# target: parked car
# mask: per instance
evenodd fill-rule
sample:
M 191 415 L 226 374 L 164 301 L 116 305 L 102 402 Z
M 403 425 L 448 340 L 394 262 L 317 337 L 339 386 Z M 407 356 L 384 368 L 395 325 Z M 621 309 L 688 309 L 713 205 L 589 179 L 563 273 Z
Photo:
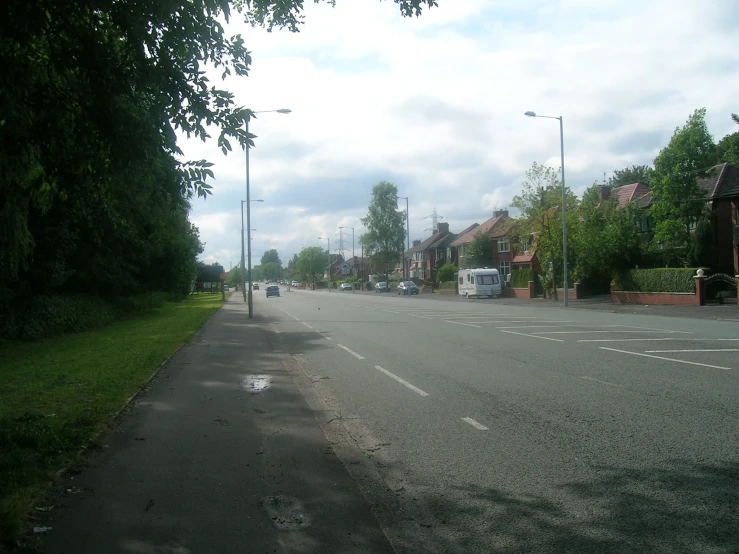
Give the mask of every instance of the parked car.
M 228 285 L 224 285 L 223 287 L 223 291 L 226 292 L 230 292 L 230 287 Z
M 297 281 L 292 281 L 291 286 L 294 287 L 298 287 L 299 285 Z
M 391 292 L 390 286 L 389 286 L 387 282 L 377 282 L 375 286 L 375 293 Z
M 341 291 L 351 291 L 353 287 L 352 286 L 350 283 L 342 283 L 339 288 L 340 288 Z
M 253 290 L 259 290 L 259 284 L 255 282 L 254 284 L 253 282 Z
M 279 297 L 280 295 L 280 289 L 278 285 L 270 285 L 266 287 L 266 297 L 275 296 Z
M 402 281 L 398 287 L 398 294 L 406 294 L 410 295 L 415 294 L 419 294 L 419 290 L 417 286 L 414 282 L 410 281 Z

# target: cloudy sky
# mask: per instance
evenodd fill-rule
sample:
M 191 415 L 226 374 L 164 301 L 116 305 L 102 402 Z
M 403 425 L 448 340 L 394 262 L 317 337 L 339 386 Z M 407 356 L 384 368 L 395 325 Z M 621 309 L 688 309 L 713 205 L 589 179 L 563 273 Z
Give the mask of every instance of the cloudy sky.
M 403 19 L 394 3 L 375 0 L 338 0 L 336 7 L 306 2 L 306 22 L 300 33 L 268 32 L 233 21 L 229 29 L 243 34 L 254 61 L 248 78 L 229 78 L 223 86 L 236 94 L 237 103 L 255 110 L 292 109 L 292 114 L 263 113 L 251 123 L 250 131 L 257 136 L 251 155 L 251 197 L 265 202 L 251 204 L 253 264 L 258 264 L 263 252 L 274 247 L 285 261 L 306 246 L 327 246 L 319 237 L 330 237 L 332 253 L 339 247 L 339 226 L 354 227 L 356 247 L 373 185 L 381 180 L 391 181 L 409 199 L 411 239 L 429 236 L 434 208 L 454 232 L 491 217 L 494 209 L 506 208 L 533 161 L 559 168 L 559 132 L 557 120 L 524 117 L 525 110 L 564 118 L 566 183 L 579 194 L 588 186 L 626 165 L 649 163 L 696 108 L 706 107 L 709 129 L 717 140 L 736 129 L 729 114 L 739 111 L 739 44 L 736 33 L 739 10 L 738 0 L 529 0 L 443 0 L 419 19 Z M 245 198 L 245 158 L 242 150 L 223 156 L 215 143 L 181 142 L 187 158 L 214 161 L 216 177 L 211 198 L 195 201 L 191 216 L 207 246 L 200 259 L 230 267 L 240 261 L 240 200 Z M 344 254 L 351 255 L 351 229 L 346 229 Z

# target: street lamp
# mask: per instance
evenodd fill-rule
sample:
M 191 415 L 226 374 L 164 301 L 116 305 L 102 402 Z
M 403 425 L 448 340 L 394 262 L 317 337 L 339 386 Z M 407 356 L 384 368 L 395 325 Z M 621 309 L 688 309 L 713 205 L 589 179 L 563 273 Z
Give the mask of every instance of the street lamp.
M 564 307 L 568 307 L 568 265 L 567 228 L 565 178 L 564 156 L 563 135 L 563 117 L 538 115 L 532 111 L 528 111 L 524 114 L 529 117 L 536 117 L 554 119 L 559 120 L 560 128 L 561 162 L 562 214 L 563 236 L 563 262 L 564 276 L 563 280 L 564 288 Z
M 408 209 L 409 201 L 409 197 L 404 197 L 396 196 L 396 199 L 406 199 L 406 213 L 407 249 L 410 253 L 410 245 L 409 222 L 409 207 Z M 405 274 L 405 279 L 406 281 L 410 280 L 410 259 L 408 263 L 408 268 L 406 272 L 405 260 L 403 255 L 403 262 Z
M 244 241 L 244 212 L 243 207 L 246 202 L 245 200 L 241 200 L 241 221 L 242 225 L 241 228 L 241 282 L 244 301 L 245 303 L 247 300 L 247 295 L 245 283 L 245 275 L 244 270 L 245 264 Z M 251 202 L 264 202 L 264 199 L 257 199 L 255 200 L 251 200 Z M 251 288 L 251 276 L 250 278 L 250 290 Z M 250 230 L 256 230 L 255 228 Z
M 352 227 L 345 227 L 341 226 L 339 227 L 342 231 L 344 228 L 348 228 L 352 230 L 352 271 L 354 274 L 354 271 L 356 264 L 354 248 L 354 228 Z M 352 291 L 354 294 L 354 286 L 352 286 Z
M 327 288 L 330 293 L 330 270 L 331 266 L 330 251 L 330 238 L 326 237 L 327 243 L 328 260 L 327 279 Z M 323 237 L 318 237 L 319 240 L 323 240 Z
M 291 109 L 278 109 L 274 110 L 253 111 L 247 118 L 245 123 L 246 137 L 246 193 L 247 213 L 246 217 L 247 237 L 247 257 L 249 281 L 248 296 L 248 317 L 253 318 L 252 278 L 251 271 L 251 251 L 250 228 L 250 158 L 249 153 L 250 149 L 249 140 L 249 123 L 251 115 L 259 113 L 267 113 L 274 112 L 282 114 L 287 114 L 291 113 Z

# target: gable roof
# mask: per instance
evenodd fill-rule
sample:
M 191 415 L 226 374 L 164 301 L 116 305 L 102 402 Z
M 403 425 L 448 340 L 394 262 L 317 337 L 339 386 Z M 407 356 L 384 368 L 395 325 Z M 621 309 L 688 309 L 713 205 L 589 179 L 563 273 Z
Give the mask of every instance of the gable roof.
M 708 170 L 706 177 L 698 177 L 697 182 L 698 186 L 706 192 L 709 198 L 723 198 L 739 196 L 739 167 L 728 163 L 724 163 L 715 166 Z
M 651 189 L 643 183 L 638 182 L 613 188 L 611 191 L 611 198 L 615 199 L 620 207 L 624 207 L 632 202 L 636 202 L 639 207 L 647 207 L 651 201 Z M 645 198 L 648 196 L 649 201 L 645 204 Z
M 488 233 L 488 234 L 495 230 L 498 225 L 504 221 L 510 219 L 507 215 L 499 215 L 499 216 L 491 218 L 478 226 L 461 235 L 452 242 L 451 246 L 459 246 L 470 243 L 474 240 L 474 236 L 479 232 Z

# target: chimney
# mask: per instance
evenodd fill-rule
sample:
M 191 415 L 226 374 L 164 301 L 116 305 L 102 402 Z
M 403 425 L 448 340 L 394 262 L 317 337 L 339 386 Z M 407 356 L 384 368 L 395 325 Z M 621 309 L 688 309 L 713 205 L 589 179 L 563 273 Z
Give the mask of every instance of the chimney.
M 494 218 L 496 218 L 502 216 L 508 217 L 508 211 L 507 209 L 505 210 L 495 210 L 494 213 Z
M 415 239 L 411 242 L 413 242 L 413 247 L 416 247 L 421 244 L 421 240 Z
M 603 185 L 599 185 L 599 199 L 602 201 L 609 199 L 611 191 L 610 187 Z
M 439 234 L 445 234 L 449 233 L 449 223 L 447 222 L 440 222 L 439 224 L 438 222 L 438 227 L 436 233 Z

